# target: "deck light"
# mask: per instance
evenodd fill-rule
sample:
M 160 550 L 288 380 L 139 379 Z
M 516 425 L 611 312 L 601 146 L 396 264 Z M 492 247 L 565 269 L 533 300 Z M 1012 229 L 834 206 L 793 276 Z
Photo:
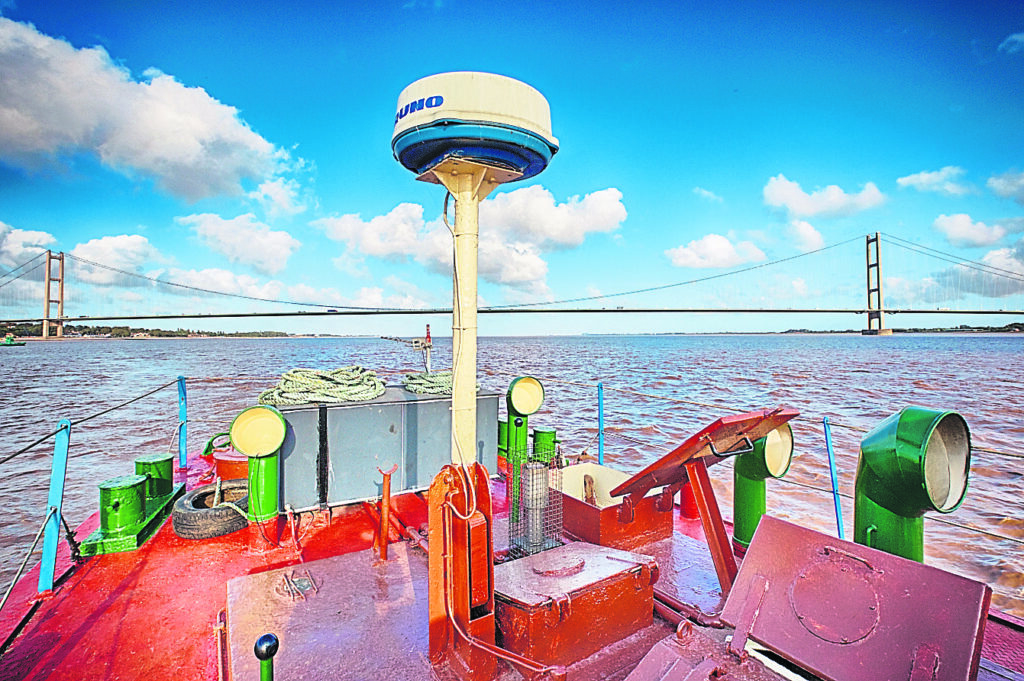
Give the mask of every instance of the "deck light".
M 772 431 L 765 437 L 754 441 L 753 450 L 739 455 L 735 458 L 734 473 L 734 544 L 743 549 L 748 546 L 761 518 L 766 512 L 766 479 L 770 477 L 775 478 L 782 478 L 788 470 L 792 461 L 794 446 L 791 426 L 787 423 Z
M 923 562 L 923 515 L 928 509 L 948 514 L 958 508 L 966 495 L 970 465 L 970 433 L 966 421 L 958 413 L 915 407 L 908 407 L 884 420 L 862 440 L 855 490 L 855 542 Z

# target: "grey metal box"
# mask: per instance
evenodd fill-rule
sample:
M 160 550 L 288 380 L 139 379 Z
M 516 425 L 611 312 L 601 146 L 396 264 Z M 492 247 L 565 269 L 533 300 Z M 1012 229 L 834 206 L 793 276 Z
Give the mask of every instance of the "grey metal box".
M 389 386 L 381 397 L 368 401 L 326 406 L 326 471 L 319 469 L 318 459 L 321 448 L 320 407 L 314 404 L 280 408 L 287 424 L 286 437 L 281 449 L 281 511 L 286 503 L 297 511 L 320 507 L 323 492 L 329 506 L 376 497 L 381 494 L 381 476 L 377 469 L 388 470 L 394 463 L 400 466 L 392 477 L 392 492 L 427 488 L 438 471 L 451 460 L 451 396 L 419 395 Z M 498 393 L 477 393 L 477 459 L 492 472 L 496 471 Z M 320 479 L 325 481 L 325 489 L 320 489 Z

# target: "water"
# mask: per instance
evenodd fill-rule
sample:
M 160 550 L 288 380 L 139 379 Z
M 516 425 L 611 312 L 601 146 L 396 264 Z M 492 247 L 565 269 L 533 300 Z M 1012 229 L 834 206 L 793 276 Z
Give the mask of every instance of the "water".
M 614 336 L 486 338 L 480 340 L 479 375 L 483 389 L 503 392 L 513 375 L 530 374 L 543 380 L 547 401 L 531 424 L 557 428 L 564 454 L 597 453 L 596 382 L 605 385 L 606 463 L 633 472 L 665 453 L 686 436 L 734 408 L 795 407 L 804 415 L 793 426 L 798 451 L 787 479 L 821 488 L 830 487 L 821 417 L 831 417 L 841 491 L 852 494 L 861 432 L 843 426 L 867 429 L 908 404 L 960 411 L 971 426 L 973 445 L 1024 457 L 1024 336 L 951 334 L 868 337 L 853 335 Z M 39 343 L 1 351 L 0 458 L 55 429 L 59 418 L 81 419 L 183 376 L 188 376 L 189 448 L 199 449 L 210 435 L 226 430 L 230 420 L 281 373 L 293 367 L 330 368 L 356 363 L 380 371 L 394 383 L 402 372 L 422 370 L 419 356 L 403 345 L 374 338 L 293 338 L 285 339 L 240 339 L 92 340 Z M 968 500 L 948 520 L 1019 540 L 1000 539 L 926 519 L 926 559 L 929 563 L 991 584 L 995 606 L 1024 617 L 1024 459 L 975 451 Z M 169 450 L 177 427 L 177 392 L 173 385 L 146 399 L 73 428 L 64 512 L 73 527 L 97 509 L 97 483 L 130 472 L 132 459 L 140 454 Z M 0 526 L 0 584 L 6 587 L 44 517 L 52 440 L 2 465 L 7 518 Z M 836 526 L 831 495 L 780 481 L 769 481 L 769 512 L 835 534 Z M 731 469 L 728 463 L 711 468 L 723 514 L 731 519 Z M 450 366 L 450 340 L 436 339 L 433 367 Z M 852 499 L 842 500 L 847 537 L 853 534 Z

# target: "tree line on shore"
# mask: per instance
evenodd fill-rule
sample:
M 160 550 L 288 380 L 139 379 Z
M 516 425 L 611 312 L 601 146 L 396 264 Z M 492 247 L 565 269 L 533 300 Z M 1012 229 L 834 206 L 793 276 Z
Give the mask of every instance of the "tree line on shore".
M 64 324 L 64 336 L 127 338 L 140 334 L 145 334 L 151 337 L 183 337 L 198 336 L 221 337 L 285 337 L 291 335 L 284 332 L 270 331 L 232 332 L 204 331 L 185 329 L 168 330 L 160 329 L 137 328 L 126 326 L 80 325 Z M 4 334 L 9 333 L 19 337 L 42 337 L 42 323 L 31 323 L 7 325 L 2 331 Z M 51 325 L 51 336 L 55 333 Z

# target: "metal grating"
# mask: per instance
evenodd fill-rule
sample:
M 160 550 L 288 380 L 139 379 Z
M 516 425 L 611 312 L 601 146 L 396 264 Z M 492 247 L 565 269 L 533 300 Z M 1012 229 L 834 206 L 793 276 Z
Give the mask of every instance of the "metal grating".
M 562 545 L 563 510 L 562 503 L 562 471 L 556 446 L 553 442 L 549 448 L 534 449 L 533 453 L 528 455 L 526 451 L 509 451 L 511 483 L 509 510 L 509 556 L 516 559 Z

